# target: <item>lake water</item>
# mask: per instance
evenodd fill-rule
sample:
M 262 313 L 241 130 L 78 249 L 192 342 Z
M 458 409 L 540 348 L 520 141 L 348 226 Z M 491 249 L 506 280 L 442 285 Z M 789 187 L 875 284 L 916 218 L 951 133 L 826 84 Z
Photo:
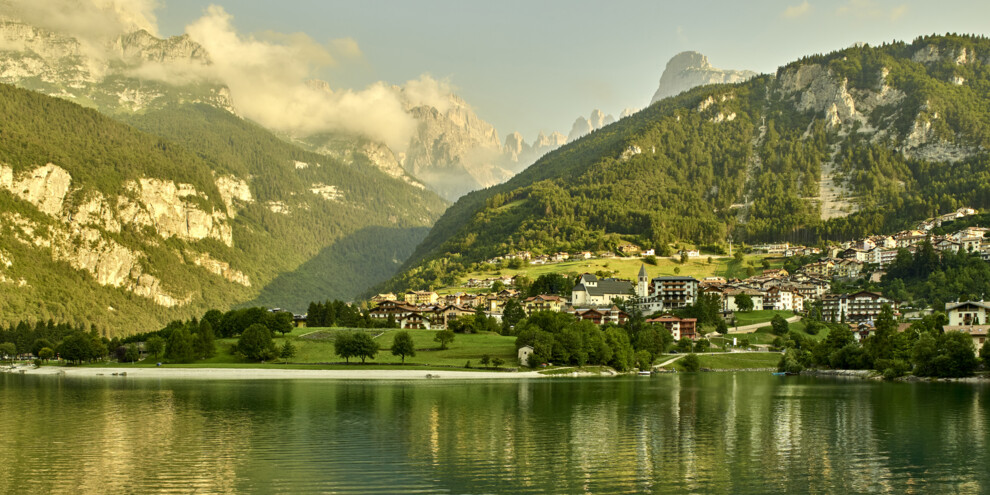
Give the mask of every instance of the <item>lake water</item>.
M 885 383 L 771 376 L 767 373 L 711 373 L 601 379 L 557 379 L 489 382 L 442 380 L 380 383 L 294 380 L 250 382 L 0 375 L 0 493 L 709 493 L 990 493 L 990 387 L 970 384 Z

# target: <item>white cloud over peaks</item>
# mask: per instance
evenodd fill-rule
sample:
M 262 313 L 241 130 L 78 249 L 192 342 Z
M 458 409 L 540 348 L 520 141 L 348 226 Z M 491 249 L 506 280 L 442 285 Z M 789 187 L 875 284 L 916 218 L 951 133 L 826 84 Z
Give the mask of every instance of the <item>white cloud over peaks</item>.
M 158 5 L 155 0 L 0 0 L 1 11 L 10 16 L 36 26 L 76 37 L 82 41 L 97 42 L 115 37 L 120 34 L 143 29 L 154 35 L 158 36 L 157 19 L 154 12 Z
M 402 96 L 410 107 L 414 107 L 426 105 L 437 108 L 442 113 L 447 112 L 450 108 L 452 104 L 451 97 L 452 89 L 448 81 L 444 80 L 438 81 L 428 75 L 422 75 L 419 79 L 407 81 L 401 88 Z
M 186 33 L 210 54 L 212 64 L 206 68 L 211 78 L 229 87 L 234 106 L 241 115 L 270 128 L 300 136 L 332 131 L 360 134 L 384 143 L 394 150 L 404 151 L 417 127 L 414 119 L 405 112 L 401 93 L 382 83 L 376 83 L 362 90 L 334 90 L 327 84 L 315 84 L 311 81 L 320 69 L 333 66 L 343 59 L 360 57 L 360 49 L 354 40 L 335 40 L 326 45 L 321 45 L 305 34 L 286 34 L 267 32 L 252 36 L 241 36 L 232 25 L 232 17 L 220 6 L 210 6 L 202 18 L 187 26 Z M 414 84 L 418 98 L 432 98 L 428 83 Z
M 788 19 L 793 19 L 803 17 L 810 13 L 811 9 L 811 6 L 807 0 L 798 5 L 789 6 L 782 12 L 781 17 Z

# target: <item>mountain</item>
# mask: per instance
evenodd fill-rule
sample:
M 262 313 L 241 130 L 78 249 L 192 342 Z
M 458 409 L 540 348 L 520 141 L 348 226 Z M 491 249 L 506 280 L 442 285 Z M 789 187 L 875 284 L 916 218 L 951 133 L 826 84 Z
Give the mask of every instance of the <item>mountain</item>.
M 379 288 L 396 289 L 446 284 L 480 261 L 519 250 L 541 253 L 580 250 L 610 250 L 627 241 L 664 252 L 681 242 L 723 248 L 730 235 L 734 242 L 785 241 L 816 243 L 824 239 L 846 239 L 900 228 L 912 221 L 963 206 L 990 208 L 990 39 L 968 36 L 940 36 L 878 46 L 855 46 L 825 55 L 810 56 L 782 67 L 774 74 L 758 76 L 739 83 L 703 86 L 655 103 L 648 108 L 557 149 L 502 185 L 465 195 L 442 216 L 396 278 Z
M 676 55 L 668 61 L 659 81 L 659 86 L 652 99 L 651 104 L 668 97 L 675 96 L 694 87 L 710 84 L 735 83 L 744 81 L 755 76 L 755 72 L 744 70 L 729 70 L 713 68 L 707 57 L 700 53 L 692 51 L 686 51 Z
M 387 175 L 368 163 L 343 164 L 331 157 L 303 151 L 258 126 L 207 104 L 166 105 L 126 116 L 134 128 L 73 103 L 0 84 L 0 232 L 0 323 L 50 319 L 77 324 L 92 324 L 108 333 L 121 334 L 158 328 L 169 320 L 200 315 L 208 308 L 227 308 L 263 297 L 293 309 L 303 309 L 310 300 L 336 297 L 348 299 L 368 285 L 389 277 L 409 252 L 409 247 L 445 208 L 446 203 L 434 194 Z M 315 267 L 322 271 L 316 279 L 273 294 L 268 284 L 292 272 Z
M 573 125 L 571 130 L 567 138 L 568 143 L 573 141 L 591 132 L 602 128 L 616 121 L 612 115 L 606 115 L 600 110 L 594 109 L 589 118 L 578 117 Z

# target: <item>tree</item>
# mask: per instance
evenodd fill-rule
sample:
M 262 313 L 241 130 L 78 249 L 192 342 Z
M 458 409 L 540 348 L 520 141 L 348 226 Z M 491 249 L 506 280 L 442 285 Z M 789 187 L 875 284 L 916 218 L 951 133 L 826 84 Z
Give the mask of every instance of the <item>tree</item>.
M 349 363 L 349 358 L 355 356 L 356 356 L 356 349 L 353 338 L 354 334 L 353 332 L 337 332 L 334 341 L 334 352 L 338 355 L 345 358 L 345 362 Z
M 123 357 L 123 362 L 137 362 L 140 358 L 140 353 L 138 348 L 136 344 L 132 343 L 125 347 L 125 351 Z
M 283 358 L 284 362 L 287 363 L 289 359 L 290 359 L 296 355 L 296 349 L 290 340 L 285 340 L 284 344 L 281 349 L 280 353 L 280 357 Z
M 777 314 L 771 319 L 771 333 L 780 336 L 787 335 L 789 331 L 789 324 L 781 315 Z
M 54 348 L 55 346 L 47 339 L 42 338 L 40 339 L 36 339 L 33 344 L 31 349 L 31 353 L 39 357 L 39 351 L 43 348 Z
M 441 330 L 436 332 L 434 339 L 434 341 L 440 343 L 441 347 L 441 350 L 446 350 L 448 345 L 453 342 L 455 336 L 454 332 L 448 329 L 449 330 Z
M 700 361 L 697 355 L 693 354 L 689 354 L 681 360 L 682 368 L 687 372 L 696 372 L 700 370 Z
M 764 269 L 769 269 L 771 265 L 769 260 L 767 258 L 763 258 L 761 261 L 761 267 Z
M 395 334 L 392 345 L 391 350 L 392 355 L 400 356 L 403 364 L 406 356 L 415 357 L 415 348 L 413 339 L 408 331 L 400 331 Z
M 196 335 L 195 344 L 196 353 L 203 358 L 208 358 L 214 356 L 216 352 L 215 343 L 215 336 L 212 325 L 209 320 L 204 319 L 200 324 L 199 331 Z
M 680 255 L 679 259 L 679 263 L 682 264 L 686 264 L 689 259 L 687 252 L 682 252 Z
M 511 335 L 512 332 L 516 324 L 521 320 L 526 317 L 525 311 L 519 301 L 513 298 L 508 300 L 505 304 L 503 309 L 502 326 L 502 335 Z
M 267 325 L 271 331 L 281 333 L 283 337 L 293 329 L 293 316 L 291 313 L 283 311 L 272 313 L 268 313 L 269 316 L 266 320 Z
M 489 354 L 484 354 L 480 360 L 481 365 L 487 367 L 490 363 L 491 362 L 491 358 Z
M 491 363 L 493 367 L 498 368 L 502 366 L 504 364 L 504 360 L 500 357 L 496 357 L 492 358 Z
M 736 306 L 739 311 L 744 312 L 748 312 L 753 310 L 754 304 L 751 297 L 747 294 L 739 294 L 734 297 L 734 301 Z
M 150 355 L 157 359 L 163 355 L 165 348 L 165 341 L 160 336 L 154 335 L 146 339 L 145 345 L 145 349 L 148 353 Z
M 248 359 L 256 361 L 263 361 L 272 359 L 278 355 L 272 338 L 272 334 L 268 327 L 260 323 L 255 323 L 244 330 L 236 345 L 237 351 Z
M 173 330 L 168 339 L 165 351 L 165 358 L 172 362 L 181 363 L 185 363 L 193 361 L 195 357 L 194 341 L 187 329 L 184 326 Z
M 373 340 L 369 334 L 364 332 L 357 332 L 353 334 L 352 340 L 352 344 L 354 347 L 354 355 L 361 358 L 363 364 L 367 358 L 374 358 L 379 350 L 379 344 Z
M 4 357 L 11 362 L 12 362 L 17 353 L 17 349 L 15 344 L 10 342 L 0 343 L 0 356 Z
M 736 251 L 733 255 L 734 260 L 738 263 L 742 262 L 744 258 L 744 254 L 740 251 Z
M 40 360 L 46 361 L 51 360 L 54 356 L 54 349 L 47 347 L 40 349 L 37 355 Z

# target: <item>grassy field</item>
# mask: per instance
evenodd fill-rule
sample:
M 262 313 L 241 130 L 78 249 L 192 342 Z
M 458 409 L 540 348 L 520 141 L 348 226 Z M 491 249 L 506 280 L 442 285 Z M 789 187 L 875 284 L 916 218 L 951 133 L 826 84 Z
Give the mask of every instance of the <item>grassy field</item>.
M 768 325 L 759 329 L 755 332 L 747 334 L 729 334 L 728 338 L 736 337 L 740 341 L 747 338 L 751 344 L 756 345 L 771 344 L 777 336 L 773 335 L 770 331 L 771 327 Z M 815 335 L 811 335 L 805 332 L 805 323 L 800 321 L 789 323 L 789 329 L 796 332 L 805 337 L 815 341 L 820 341 L 826 337 L 828 333 L 827 328 Z M 718 338 L 714 338 L 712 340 L 714 344 Z
M 755 369 L 776 368 L 781 356 L 781 353 L 771 353 L 755 352 L 753 353 L 731 353 L 707 355 L 698 355 L 699 361 L 702 368 L 725 370 L 738 370 Z M 683 359 L 674 362 L 674 367 L 679 371 L 684 371 L 681 366 Z
M 543 265 L 526 265 L 520 270 L 505 268 L 498 270 L 470 272 L 459 280 L 462 284 L 471 278 L 481 279 L 499 276 L 513 276 L 524 273 L 533 281 L 542 274 L 555 273 L 576 275 L 587 272 L 609 271 L 617 278 L 635 280 L 642 265 L 646 265 L 647 273 L 651 277 L 676 275 L 675 268 L 679 270 L 679 275 L 695 277 L 699 280 L 709 276 L 720 276 L 728 278 L 745 278 L 748 267 L 753 266 L 756 273 L 762 273 L 761 261 L 766 257 L 772 268 L 781 268 L 783 259 L 779 258 L 768 258 L 764 255 L 749 255 L 740 263 L 729 257 L 713 257 L 712 263 L 707 263 L 708 255 L 703 255 L 681 264 L 669 258 L 657 258 L 657 265 L 646 264 L 643 259 L 601 259 L 579 260 Z M 463 288 L 444 288 L 446 292 L 467 291 Z
M 370 369 L 401 365 L 401 357 L 392 355 L 390 351 L 396 330 L 374 329 L 310 328 L 298 328 L 284 337 L 277 335 L 274 340 L 279 349 L 288 338 L 296 349 L 296 355 L 289 360 L 289 364 L 281 364 L 281 360 L 262 364 L 247 361 L 231 353 L 231 348 L 236 345 L 237 339 L 218 339 L 216 343 L 217 353 L 214 357 L 189 364 L 167 364 L 171 367 L 251 367 L 274 368 L 337 369 L 345 368 L 344 359 L 334 353 L 332 334 L 342 331 L 357 331 L 371 333 L 380 346 L 380 351 L 374 359 L 369 359 L 363 367 Z M 436 330 L 408 330 L 415 344 L 416 356 L 406 356 L 405 367 L 428 369 L 432 367 L 453 367 L 464 368 L 469 361 L 472 367 L 479 367 L 481 357 L 486 354 L 504 359 L 503 367 L 517 367 L 515 337 L 506 337 L 496 334 L 458 334 L 446 350 L 439 350 L 439 344 L 433 341 Z M 158 360 L 149 358 L 139 363 L 119 365 L 123 367 L 144 367 L 155 366 Z M 350 367 L 361 360 L 352 358 Z
M 779 310 L 756 310 L 758 311 L 742 312 L 737 312 L 734 314 L 737 326 L 743 326 L 760 323 L 769 322 L 778 314 L 782 317 L 786 319 L 795 315 L 792 311 Z

